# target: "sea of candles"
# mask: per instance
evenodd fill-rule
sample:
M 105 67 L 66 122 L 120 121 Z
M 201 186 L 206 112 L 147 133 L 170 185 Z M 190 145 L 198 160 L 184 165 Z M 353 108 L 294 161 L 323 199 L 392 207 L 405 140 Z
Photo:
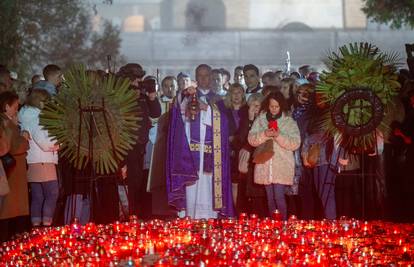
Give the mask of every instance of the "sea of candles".
M 49 228 L 36 228 L 30 233 L 25 233 L 11 241 L 0 244 L 0 266 L 180 266 L 323 266 L 362 266 L 381 265 L 408 266 L 414 264 L 414 224 L 401 224 L 379 221 L 367 222 L 343 218 L 333 221 L 309 221 L 299 220 L 293 216 L 287 221 L 281 221 L 277 212 L 272 218 L 259 218 L 255 215 L 240 214 L 239 218 L 199 220 L 187 218 L 165 221 L 160 220 L 142 221 L 133 215 L 128 222 L 117 222 L 107 225 L 97 225 L 92 223 L 82 226 L 76 222 L 71 225 Z

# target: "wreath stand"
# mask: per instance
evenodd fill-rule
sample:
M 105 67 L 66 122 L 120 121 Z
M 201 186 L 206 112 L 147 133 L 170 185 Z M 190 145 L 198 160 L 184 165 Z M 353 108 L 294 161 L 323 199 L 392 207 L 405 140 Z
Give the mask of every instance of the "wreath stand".
M 94 197 L 99 195 L 97 184 L 98 180 L 102 178 L 111 178 L 118 179 L 118 174 L 108 175 L 97 175 L 95 169 L 93 158 L 94 152 L 94 145 L 93 140 L 95 132 L 94 130 L 95 120 L 94 113 L 101 113 L 105 122 L 106 133 L 109 138 L 111 145 L 113 155 L 116 161 L 117 159 L 115 147 L 109 126 L 106 114 L 105 101 L 102 97 L 100 106 L 94 105 L 93 104 L 85 107 L 82 107 L 80 99 L 78 99 L 79 122 L 78 133 L 77 154 L 75 163 L 77 167 L 80 167 L 80 170 L 73 166 L 77 175 L 74 176 L 72 180 L 72 188 L 75 188 L 76 181 L 85 182 L 89 182 L 89 186 L 90 186 L 88 195 L 90 203 L 90 221 L 95 221 L 94 206 Z M 83 121 L 86 118 L 89 122 L 89 127 L 87 127 L 88 137 L 88 166 L 84 166 L 84 162 L 80 162 L 81 158 L 80 157 L 81 141 Z M 71 210 L 71 216 L 72 220 L 76 220 L 80 218 L 75 218 L 76 212 L 76 199 L 72 197 Z M 127 195 L 129 194 L 123 178 L 121 181 Z M 87 169 L 86 175 L 79 175 L 80 171 Z M 123 214 L 125 212 L 122 208 Z
M 317 86 L 317 90 L 330 106 L 332 119 L 325 115 L 324 125 L 327 131 L 340 136 L 341 145 L 348 154 L 361 155 L 360 163 L 361 167 L 360 171 L 355 170 L 353 174 L 360 172 L 362 183 L 362 217 L 367 218 L 368 212 L 367 208 L 371 208 L 367 201 L 372 202 L 372 211 L 378 210 L 378 202 L 384 203 L 384 184 L 372 186 L 373 192 L 367 189 L 368 181 L 379 181 L 384 182 L 384 174 L 372 168 L 367 168 L 371 160 L 369 153 L 378 151 L 376 135 L 379 129 L 385 133 L 387 126 L 381 125 L 384 115 L 384 106 L 390 104 L 399 86 L 395 73 L 398 67 L 399 57 L 396 53 L 382 53 L 378 47 L 367 42 L 355 42 L 339 47 L 339 52 L 330 52 L 327 57 L 326 64 L 328 70 L 323 72 L 320 82 Z M 374 168 L 376 159 L 381 159 L 378 155 L 372 158 Z M 349 106 L 354 106 L 352 110 L 348 112 Z M 371 196 L 381 197 L 377 199 L 371 199 Z M 382 167 L 383 162 L 377 165 Z M 371 106 L 368 110 L 366 106 Z
M 376 131 L 377 126 L 381 123 L 384 115 L 384 108 L 379 98 L 368 88 L 355 88 L 346 92 L 339 97 L 335 103 L 332 111 L 331 112 L 331 116 L 335 126 L 342 132 L 348 135 L 355 136 L 362 136 L 374 132 L 375 146 L 375 152 L 378 157 L 378 147 Z M 351 176 L 360 176 L 362 180 L 361 183 L 361 191 L 362 219 L 366 219 L 365 186 L 366 175 L 378 176 L 376 173 L 366 173 L 365 168 L 365 157 L 366 151 L 361 150 L 359 154 L 360 158 L 360 174 L 351 174 Z M 355 126 L 350 124 L 349 120 L 350 116 L 350 110 L 359 108 L 360 120 L 360 125 Z M 366 123 L 363 123 L 363 119 L 362 115 L 365 108 L 369 108 L 372 115 L 371 116 Z M 340 155 L 344 148 L 340 146 L 336 160 L 335 167 L 337 167 Z M 330 187 L 325 201 L 323 207 L 326 207 L 329 195 L 334 186 L 332 184 Z M 328 172 L 328 168 L 325 175 L 323 184 L 327 184 Z M 348 105 L 347 112 L 343 112 L 345 105 Z M 368 101 L 371 105 L 364 105 L 364 101 Z M 331 162 L 333 154 L 332 153 L 329 162 Z

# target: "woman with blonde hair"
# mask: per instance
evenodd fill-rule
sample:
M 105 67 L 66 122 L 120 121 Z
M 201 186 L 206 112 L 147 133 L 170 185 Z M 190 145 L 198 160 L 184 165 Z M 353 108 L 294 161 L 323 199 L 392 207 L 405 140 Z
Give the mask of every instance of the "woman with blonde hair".
M 281 92 L 287 101 L 289 111 L 293 110 L 294 96 L 296 93 L 297 88 L 295 80 L 291 78 L 285 78 L 281 80 Z
M 28 155 L 27 154 L 28 172 L 28 180 L 31 190 L 31 221 L 33 226 L 51 226 L 54 214 L 59 191 L 57 176 L 56 166 L 58 162 L 58 153 L 59 147 L 52 139 L 47 132 L 39 123 L 39 117 L 40 113 L 50 96 L 46 90 L 35 88 L 28 97 L 26 105 L 22 107 L 19 113 L 19 119 L 22 129 L 28 131 L 30 135 Z
M 242 106 L 246 104 L 246 98 L 243 87 L 241 84 L 237 83 L 232 83 L 234 84 L 231 84 L 227 93 L 224 99 L 224 103 L 227 108 L 235 110 L 239 110 Z
M 239 141 L 237 137 L 239 132 L 240 121 L 246 102 L 244 90 L 241 84 L 235 83 L 230 85 L 228 92 L 224 99 L 224 104 L 227 110 L 227 115 L 229 123 L 229 130 L 230 138 L 229 136 L 231 154 L 230 155 L 230 161 L 232 182 L 232 186 L 233 202 L 237 208 L 238 185 L 239 181 L 238 163 L 238 159 L 239 151 L 241 148 L 239 145 Z

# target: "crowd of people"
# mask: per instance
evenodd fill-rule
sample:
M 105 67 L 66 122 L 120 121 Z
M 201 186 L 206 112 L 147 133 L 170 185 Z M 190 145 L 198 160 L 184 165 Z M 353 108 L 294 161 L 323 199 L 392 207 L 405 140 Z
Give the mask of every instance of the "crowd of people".
M 252 64 L 235 67 L 233 74 L 223 68 L 213 68 L 205 64 L 197 66 L 194 77 L 181 71 L 177 76 L 165 76 L 159 84 L 157 78 L 147 74 L 140 64 L 129 63 L 118 70 L 116 77 L 130 80 L 130 89 L 136 91 L 140 117 L 137 140 L 120 166 L 120 172 L 107 177 L 102 177 L 93 183 L 75 179 L 75 172 L 68 160 L 59 155 L 59 146 L 39 122 L 39 116 L 45 104 L 63 89 L 63 71 L 57 65 L 47 65 L 43 70 L 43 76 L 34 75 L 24 100 L 14 92 L 12 75 L 5 66 L 0 66 L 0 106 L 1 110 L 0 145 L 0 216 L 1 240 L 8 240 L 13 234 L 37 227 L 72 223 L 75 218 L 84 224 L 90 221 L 105 223 L 126 219 L 132 214 L 144 219 L 157 218 L 168 219 L 187 216 L 194 218 L 216 218 L 231 217 L 241 213 L 272 216 L 277 210 L 284 221 L 292 214 L 303 219 L 334 219 L 343 216 L 371 219 L 410 219 L 409 213 L 401 213 L 399 208 L 411 198 L 403 198 L 404 188 L 411 187 L 410 166 L 413 162 L 414 112 L 414 82 L 409 71 L 400 70 L 401 92 L 394 102 L 394 107 L 385 121 L 392 131 L 378 134 L 376 153 L 346 154 L 329 133 L 319 125 L 321 115 L 328 107 L 318 99 L 315 89 L 319 81 L 319 73 L 307 65 L 300 67 L 297 72 L 269 71 L 261 75 L 258 67 Z M 87 71 L 103 80 L 107 74 L 103 71 Z

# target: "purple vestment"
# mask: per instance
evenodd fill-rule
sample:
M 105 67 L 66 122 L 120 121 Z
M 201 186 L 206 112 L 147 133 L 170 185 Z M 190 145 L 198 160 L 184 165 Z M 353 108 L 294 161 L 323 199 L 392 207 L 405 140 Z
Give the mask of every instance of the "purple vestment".
M 166 164 L 167 174 L 167 189 L 169 205 L 173 206 L 180 211 L 186 209 L 186 186 L 193 184 L 198 180 L 199 158 L 199 152 L 191 151 L 187 139 L 184 125 L 178 100 L 171 110 L 171 117 L 168 135 L 167 154 L 167 160 Z M 220 118 L 221 164 L 221 187 L 222 207 L 218 208 L 214 206 L 214 188 L 212 198 L 214 210 L 218 211 L 220 217 L 227 217 L 234 216 L 234 211 L 232 199 L 230 172 L 230 159 L 228 138 L 229 138 L 227 118 L 222 111 L 223 103 L 216 103 L 221 114 Z M 200 114 L 198 114 L 196 119 L 191 124 L 191 144 L 193 145 L 200 141 L 199 132 L 195 126 L 199 126 Z M 205 152 L 204 168 L 209 172 L 214 168 L 214 154 Z M 209 145 L 214 146 L 213 127 L 206 127 L 205 145 Z M 214 184 L 214 173 L 212 181 Z

